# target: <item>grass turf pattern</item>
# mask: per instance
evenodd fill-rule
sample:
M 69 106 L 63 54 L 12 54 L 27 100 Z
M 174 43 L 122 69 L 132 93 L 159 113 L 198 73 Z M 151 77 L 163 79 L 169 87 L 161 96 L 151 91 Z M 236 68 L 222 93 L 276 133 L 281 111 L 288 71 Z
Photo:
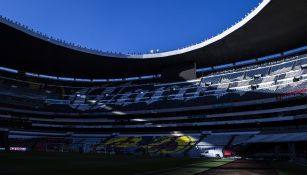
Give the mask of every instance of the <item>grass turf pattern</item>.
M 129 156 L 112 156 L 85 154 L 63 153 L 0 153 L 0 175 L 15 175 L 19 174 L 28 175 L 33 175 L 37 174 L 44 175 L 66 175 L 70 174 L 77 175 L 127 175 L 153 173 L 157 172 L 159 174 L 173 174 L 178 175 L 178 172 L 197 171 L 202 171 L 207 170 L 203 167 L 214 167 L 220 165 L 225 162 L 213 161 L 206 161 L 202 159 L 178 158 L 147 157 Z

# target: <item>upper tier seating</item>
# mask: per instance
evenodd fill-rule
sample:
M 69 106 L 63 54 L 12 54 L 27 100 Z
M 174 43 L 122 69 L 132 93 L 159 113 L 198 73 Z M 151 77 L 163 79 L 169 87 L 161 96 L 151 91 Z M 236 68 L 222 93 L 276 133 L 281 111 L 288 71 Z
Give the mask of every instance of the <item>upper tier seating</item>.
M 7 85 L 7 80 L 2 81 L 0 88 L 0 95 L 3 97 L 0 104 L 13 104 L 22 105 L 25 101 L 30 100 L 37 104 L 35 109 L 52 110 L 63 112 L 84 112 L 88 111 L 95 112 L 113 112 L 120 111 L 124 112 L 129 111 L 146 111 L 150 112 L 157 109 L 167 109 L 189 107 L 193 107 L 216 104 L 221 104 L 262 99 L 267 98 L 273 98 L 287 94 L 298 93 L 304 93 L 307 85 L 307 69 L 300 67 L 306 63 L 307 58 L 304 55 L 296 59 L 288 60 L 283 62 L 261 65 L 256 68 L 248 69 L 244 68 L 225 74 L 222 73 L 213 75 L 209 75 L 202 78 L 187 82 L 183 82 L 163 84 L 127 85 L 82 88 L 74 91 L 73 94 L 63 95 L 53 92 L 32 89 L 25 85 L 21 86 Z M 12 79 L 8 82 L 12 83 Z

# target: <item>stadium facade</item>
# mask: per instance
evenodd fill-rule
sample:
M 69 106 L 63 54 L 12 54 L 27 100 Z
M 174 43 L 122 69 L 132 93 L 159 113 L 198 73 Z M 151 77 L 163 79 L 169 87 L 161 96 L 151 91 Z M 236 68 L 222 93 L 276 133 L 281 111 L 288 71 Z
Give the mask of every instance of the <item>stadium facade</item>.
M 0 18 L 1 57 L 0 64 L 1 75 L 0 82 L 0 146 L 3 150 L 22 151 L 60 151 L 93 152 L 109 154 L 135 154 L 201 157 L 223 157 L 232 155 L 305 159 L 307 155 L 306 147 L 307 143 L 307 44 L 306 1 L 302 0 L 291 2 L 284 0 L 264 0 L 249 14 L 239 22 L 219 35 L 198 44 L 173 51 L 149 54 L 127 54 L 103 52 L 84 48 L 60 41 L 33 31 L 4 17 Z

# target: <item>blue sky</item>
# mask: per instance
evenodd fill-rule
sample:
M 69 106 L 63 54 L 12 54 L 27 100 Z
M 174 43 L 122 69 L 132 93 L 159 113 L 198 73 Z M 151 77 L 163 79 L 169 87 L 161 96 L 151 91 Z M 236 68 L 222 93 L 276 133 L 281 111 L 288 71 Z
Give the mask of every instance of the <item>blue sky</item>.
M 259 4 L 262 0 L 0 0 L 0 14 L 22 23 L 48 35 L 88 47 L 106 51 L 129 53 L 135 52 L 147 53 L 152 49 L 158 49 L 162 51 L 167 51 L 187 46 L 201 41 L 217 34 L 238 21 Z

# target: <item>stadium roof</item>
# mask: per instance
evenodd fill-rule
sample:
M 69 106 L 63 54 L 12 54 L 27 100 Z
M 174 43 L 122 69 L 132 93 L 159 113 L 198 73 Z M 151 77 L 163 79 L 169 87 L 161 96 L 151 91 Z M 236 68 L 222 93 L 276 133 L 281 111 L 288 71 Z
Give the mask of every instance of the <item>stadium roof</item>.
M 20 25 L 3 18 L 0 19 L 0 33 L 1 55 L 0 66 L 30 72 L 54 76 L 84 78 L 121 78 L 160 74 L 161 71 L 178 64 L 192 63 L 196 63 L 197 68 L 207 67 L 236 62 L 278 53 L 307 45 L 307 25 L 306 21 L 307 13 L 305 9 L 307 2 L 306 0 L 298 0 L 294 1 L 284 0 L 264 0 L 257 8 L 238 23 L 219 35 L 203 42 L 192 46 L 177 50 L 162 53 L 135 55 L 105 53 L 87 49 L 58 41 L 31 31 Z

